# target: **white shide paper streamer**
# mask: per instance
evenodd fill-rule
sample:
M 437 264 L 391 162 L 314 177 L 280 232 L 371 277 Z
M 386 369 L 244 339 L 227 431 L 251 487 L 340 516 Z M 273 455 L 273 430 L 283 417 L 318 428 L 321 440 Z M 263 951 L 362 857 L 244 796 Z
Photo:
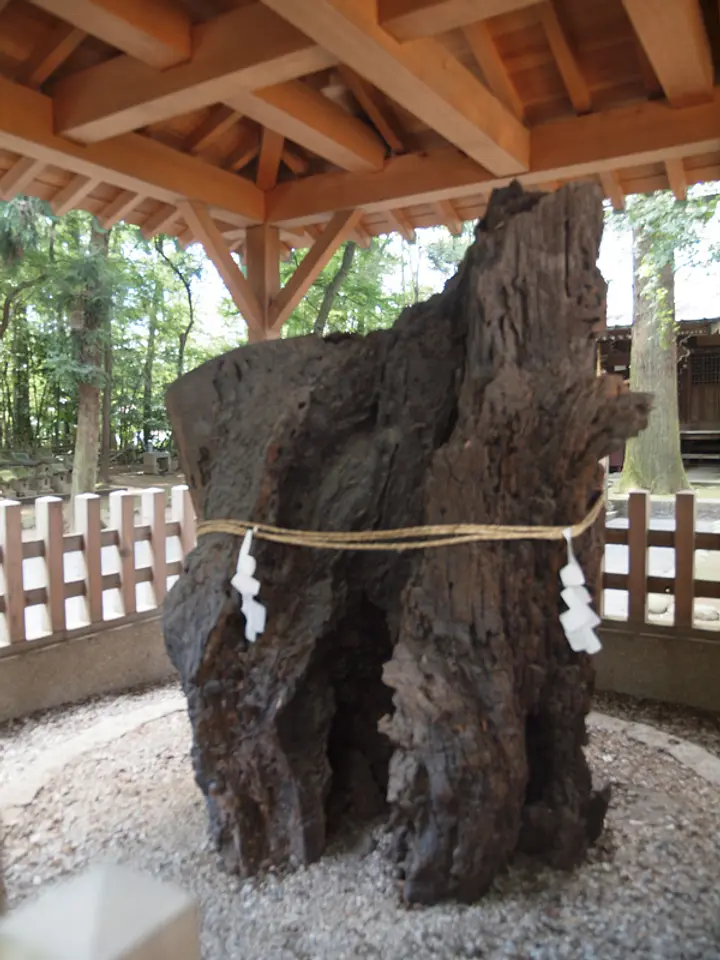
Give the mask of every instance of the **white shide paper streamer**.
M 573 651 L 594 654 L 600 651 L 602 645 L 594 629 L 601 623 L 600 617 L 591 609 L 592 599 L 587 589 L 583 572 L 574 554 L 572 547 L 572 534 L 569 527 L 564 533 L 568 549 L 568 562 L 560 571 L 560 577 L 563 587 L 561 597 L 568 609 L 560 615 L 560 621 L 567 639 Z
M 256 561 L 249 552 L 252 545 L 252 531 L 248 530 L 245 535 L 238 557 L 236 572 L 231 581 L 232 586 L 242 595 L 242 612 L 246 620 L 245 636 L 249 642 L 254 643 L 259 635 L 264 632 L 266 624 L 266 607 L 255 599 L 260 589 L 260 582 L 254 576 L 256 569 Z

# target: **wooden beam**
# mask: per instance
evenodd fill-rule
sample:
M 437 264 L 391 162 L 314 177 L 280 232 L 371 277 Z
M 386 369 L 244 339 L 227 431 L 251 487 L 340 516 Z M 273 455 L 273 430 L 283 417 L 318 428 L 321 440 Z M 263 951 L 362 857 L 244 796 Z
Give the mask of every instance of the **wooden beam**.
M 20 82 L 35 89 L 43 85 L 88 36 L 85 32 L 66 24 L 62 23 L 46 38 L 37 46 L 29 60 L 24 63 L 21 72 L 16 78 Z
M 259 154 L 260 146 L 260 138 L 255 131 L 245 131 L 245 132 L 240 142 L 225 160 L 223 164 L 224 168 L 230 171 L 238 172 L 248 165 Z
M 438 41 L 427 39 L 400 44 L 371 18 L 372 3 L 362 3 L 357 0 L 264 0 L 274 11 L 301 29 L 348 66 L 494 174 L 509 175 L 527 170 L 529 163 L 529 135 L 527 130 L 471 72 L 450 55 Z
M 709 154 L 720 149 L 720 91 L 718 87 L 711 103 L 687 108 L 674 108 L 663 102 L 652 102 L 554 121 L 534 127 L 531 133 L 532 169 L 518 178 L 528 185 L 593 176 L 605 170 L 625 169 L 675 158 Z M 372 212 L 486 193 L 509 182 L 510 177 L 494 177 L 455 149 L 442 149 L 390 158 L 381 172 L 373 175 L 321 174 L 279 185 L 267 195 L 268 220 L 290 227 L 312 223 L 347 204 Z
M 451 234 L 456 237 L 461 235 L 463 230 L 463 223 L 456 210 L 451 200 L 441 200 L 436 204 L 441 222 L 445 225 Z
M 165 69 L 190 58 L 192 50 L 190 20 L 181 3 L 170 0 L 32 0 L 35 5 L 144 63 L 156 68 Z
M 56 192 L 50 201 L 50 205 L 55 215 L 59 217 L 80 206 L 87 195 L 98 186 L 99 179 L 78 174 L 73 176 L 67 185 Z
M 395 209 L 386 211 L 386 217 L 393 231 L 400 233 L 405 240 L 409 243 L 416 243 L 416 234 L 415 229 L 409 216 L 406 212 L 400 209 Z
M 344 110 L 307 84 L 300 81 L 293 81 L 246 93 L 239 93 L 225 101 L 263 126 L 321 156 L 345 170 L 356 172 L 381 170 L 385 156 L 385 146 L 378 136 L 364 123 Z
M 181 248 L 185 251 L 192 243 L 196 242 L 195 234 L 191 226 L 186 226 L 186 228 L 178 235 L 177 240 Z
M 575 110 L 579 113 L 587 113 L 591 108 L 591 96 L 589 88 L 583 76 L 564 30 L 558 18 L 552 0 L 547 0 L 537 6 L 538 15 L 543 27 L 554 58 L 566 88 L 570 100 Z
M 404 147 L 402 141 L 397 135 L 378 96 L 377 90 L 354 71 L 347 67 L 341 65 L 338 70 L 340 76 L 353 95 L 358 104 L 365 113 L 391 150 L 396 153 L 404 153 Z
M 58 83 L 54 91 L 56 130 L 83 143 L 95 142 L 218 103 L 240 92 L 277 84 L 332 65 L 334 59 L 294 27 L 280 19 L 262 3 L 254 2 L 193 28 L 193 55 L 191 61 L 161 72 L 150 68 L 129 56 L 116 57 L 76 73 Z
M 616 172 L 608 170 L 600 173 L 600 180 L 606 197 L 610 200 L 615 211 L 622 212 L 625 208 L 625 194 L 619 177 Z
M 161 204 L 157 210 L 147 218 L 141 229 L 141 232 L 145 239 L 150 239 L 158 235 L 166 233 L 167 229 L 178 217 L 178 211 L 176 206 L 172 204 Z
M 288 147 L 286 146 L 282 152 L 281 160 L 292 172 L 298 176 L 305 175 L 308 171 L 310 166 L 309 161 Z
M 208 257 L 214 264 L 249 328 L 262 329 L 262 311 L 256 296 L 249 283 L 232 257 L 216 225 L 203 205 L 193 201 L 183 201 L 179 206 L 179 211 L 192 231 L 195 239 L 202 243 Z
M 271 328 L 275 331 L 279 331 L 327 264 L 335 251 L 349 237 L 362 218 L 359 210 L 337 212 L 318 236 L 291 278 L 285 285 L 273 302 L 270 316 Z
M 711 49 L 699 0 L 655 0 L 651 4 L 641 0 L 623 0 L 624 6 L 642 46 L 670 102 L 679 107 L 708 100 L 712 97 L 714 70 Z
M 259 305 L 261 313 L 261 328 L 262 336 L 252 336 L 251 340 L 266 339 L 272 325 L 271 314 L 271 304 L 280 291 L 280 232 L 277 227 L 263 224 L 249 228 L 246 232 L 245 249 L 245 260 L 248 282 Z
M 464 28 L 464 35 L 477 62 L 483 74 L 485 81 L 489 88 L 498 98 L 518 119 L 522 120 L 525 112 L 523 103 L 519 95 L 505 63 L 499 53 L 486 21 L 479 21 Z
M 0 199 L 7 201 L 24 192 L 27 187 L 34 181 L 45 166 L 44 162 L 26 157 L 22 157 L 16 161 L 10 169 L 0 178 Z
M 378 18 L 381 25 L 399 40 L 407 40 L 427 36 L 431 36 L 465 26 L 471 23 L 507 13 L 533 5 L 538 0 L 378 0 Z
M 184 197 L 189 197 L 256 222 L 264 220 L 264 194 L 252 183 L 144 136 L 130 133 L 109 142 L 82 147 L 58 135 L 53 130 L 52 101 L 41 93 L 0 78 L 0 147 L 91 178 L 142 194 L 162 202 L 175 204 Z
M 688 184 L 683 162 L 681 158 L 671 159 L 665 161 L 665 168 L 668 180 L 669 186 L 678 201 L 684 201 L 687 197 Z
M 212 140 L 219 137 L 237 123 L 240 118 L 239 114 L 230 108 L 221 104 L 216 104 L 208 113 L 204 120 L 192 131 L 186 139 L 184 146 L 185 152 L 200 154 Z
M 283 136 L 265 127 L 262 132 L 256 182 L 260 189 L 266 191 L 272 189 L 276 184 L 285 140 Z
M 372 237 L 361 219 L 355 226 L 350 234 L 350 238 L 353 239 L 356 244 L 363 249 L 369 249 L 372 242 Z
M 108 229 L 119 221 L 124 220 L 143 199 L 140 195 L 132 191 L 121 191 L 115 199 L 105 207 L 98 218 L 104 229 Z

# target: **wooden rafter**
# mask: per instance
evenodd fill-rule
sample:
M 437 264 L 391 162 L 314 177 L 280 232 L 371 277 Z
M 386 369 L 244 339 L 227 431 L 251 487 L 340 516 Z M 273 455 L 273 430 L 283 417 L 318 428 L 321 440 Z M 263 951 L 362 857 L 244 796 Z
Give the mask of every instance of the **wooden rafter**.
M 544 0 L 538 7 L 538 15 L 545 31 L 546 36 L 554 58 L 566 88 L 570 100 L 575 110 L 579 113 L 588 112 L 591 108 L 591 94 L 587 83 L 584 78 L 553 4 L 552 0 Z
M 354 172 L 363 172 L 382 169 L 386 148 L 380 138 L 359 119 L 351 115 L 304 82 L 292 81 L 252 92 L 238 94 L 225 101 L 256 122 L 332 162 L 343 169 Z
M 283 164 L 297 176 L 305 175 L 309 169 L 309 161 L 290 148 L 286 146 L 282 152 L 281 160 Z
M 183 201 L 179 206 L 179 210 L 195 237 L 203 246 L 207 255 L 216 267 L 235 303 L 250 328 L 262 328 L 262 312 L 256 296 L 247 280 L 232 257 L 218 229 L 206 208 L 201 204 L 191 201 Z
M 21 72 L 17 79 L 26 85 L 35 88 L 41 87 L 77 48 L 87 36 L 86 32 L 65 24 L 60 24 L 50 35 L 39 44 L 28 61 L 24 64 Z
M 260 148 L 260 136 L 256 130 L 243 128 L 240 139 L 231 152 L 225 159 L 222 166 L 229 171 L 238 172 L 248 165 L 258 155 Z
M 180 246 L 185 251 L 192 243 L 196 242 L 196 237 L 194 231 L 191 226 L 186 225 L 185 229 L 178 235 L 177 239 Z
M 284 144 L 284 137 L 276 132 L 264 128 L 262 132 L 256 182 L 260 189 L 266 191 L 271 189 L 276 185 Z
M 386 211 L 386 217 L 392 229 L 401 234 L 404 239 L 409 243 L 416 243 L 416 237 L 415 229 L 409 216 L 406 212 L 400 209 L 395 209 Z
M 17 195 L 23 193 L 28 186 L 35 180 L 45 166 L 43 162 L 30 158 L 24 157 L 17 160 L 13 165 L 0 179 L 0 199 L 5 201 L 10 200 Z
M 0 78 L 0 147 L 123 189 L 128 189 L 163 202 L 174 203 L 184 197 L 191 196 L 211 207 L 217 207 L 253 221 L 264 220 L 264 194 L 252 183 L 144 136 L 129 133 L 108 143 L 81 146 L 53 132 L 52 101 L 41 93 Z
M 391 150 L 396 153 L 404 152 L 403 143 L 395 131 L 385 109 L 378 96 L 375 88 L 354 71 L 347 67 L 340 66 L 338 72 L 360 106 Z
M 188 59 L 191 55 L 191 23 L 181 4 L 171 0 L 33 0 L 34 4 L 55 15 L 60 19 L 153 67 L 164 69 Z
M 378 0 L 378 14 L 381 25 L 400 40 L 406 40 L 443 33 L 464 26 L 482 19 L 486 19 L 533 5 L 538 0 Z
M 55 215 L 59 217 L 80 206 L 87 195 L 95 189 L 100 181 L 96 178 L 76 173 L 71 179 L 66 186 L 57 191 L 50 201 L 51 207 Z
M 455 59 L 437 40 L 429 39 L 400 44 L 367 15 L 367 7 L 348 0 L 264 0 L 274 11 L 284 17 L 347 65 L 493 173 L 507 175 L 521 172 L 529 167 L 529 132 L 472 73 Z
M 311 285 L 327 264 L 335 251 L 350 235 L 360 221 L 361 214 L 358 210 L 337 212 L 319 235 L 293 275 L 276 297 L 271 308 L 270 319 L 272 329 L 278 331 L 290 316 Z
M 671 158 L 699 155 L 720 150 L 720 90 L 716 90 L 711 103 L 689 108 L 672 108 L 662 102 L 653 102 L 549 122 L 531 130 L 533 168 L 519 178 L 529 185 L 596 175 L 605 170 L 626 169 Z M 280 184 L 266 196 L 269 220 L 288 226 L 310 223 L 345 205 L 362 208 L 368 212 L 484 193 L 507 183 L 507 178 L 494 177 L 456 150 L 444 149 L 390 158 L 381 173 L 364 176 L 337 173 L 314 175 L 294 183 Z
M 363 249 L 369 249 L 372 241 L 372 237 L 360 217 L 350 234 L 350 237 L 354 240 L 357 245 Z
M 120 56 L 81 71 L 59 82 L 54 91 L 56 127 L 59 132 L 86 143 L 95 142 L 182 114 L 218 103 L 232 103 L 231 99 L 239 93 L 278 84 L 332 65 L 334 59 L 294 27 L 283 21 L 261 3 L 255 2 L 225 14 L 195 29 L 193 58 L 188 62 L 164 71 L 154 71 L 131 56 Z
M 641 0 L 622 0 L 641 44 L 670 102 L 679 107 L 708 100 L 712 96 L 714 73 L 712 54 L 699 0 L 654 0 L 653 4 Z
M 600 179 L 605 195 L 611 202 L 614 210 L 620 212 L 625 209 L 625 194 L 619 176 L 617 172 L 608 170 L 600 173 Z
M 208 113 L 204 120 L 192 131 L 186 139 L 184 146 L 186 152 L 200 154 L 212 140 L 218 138 L 234 126 L 241 117 L 237 112 L 222 104 L 216 104 Z
M 665 161 L 665 168 L 669 186 L 678 201 L 684 201 L 687 197 L 688 182 L 682 159 L 679 158 L 675 159 L 670 159 Z
M 490 89 L 513 113 L 519 119 L 523 119 L 525 111 L 524 106 L 506 65 L 500 55 L 487 23 L 483 21 L 479 21 L 464 27 L 464 35 Z
M 106 206 L 99 216 L 100 223 L 107 230 L 116 223 L 128 217 L 132 211 L 143 199 L 140 195 L 132 191 L 125 190 L 120 192 L 117 197 Z
M 141 232 L 146 239 L 150 239 L 158 235 L 164 234 L 170 226 L 177 218 L 178 214 L 177 207 L 172 204 L 161 204 L 155 212 L 149 216 L 141 228 Z
M 440 200 L 436 204 L 440 220 L 447 228 L 453 236 L 461 236 L 463 229 L 463 224 L 462 219 L 458 214 L 452 201 L 448 200 Z

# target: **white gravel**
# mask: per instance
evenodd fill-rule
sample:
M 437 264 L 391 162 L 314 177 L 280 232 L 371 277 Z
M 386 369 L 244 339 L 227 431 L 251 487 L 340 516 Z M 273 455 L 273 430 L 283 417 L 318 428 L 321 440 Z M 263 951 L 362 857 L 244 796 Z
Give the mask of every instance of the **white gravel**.
M 105 743 L 86 734 L 115 715 L 121 732 L 154 707 L 177 708 L 177 690 L 171 687 L 74 708 L 3 728 L 0 779 L 6 792 L 45 765 L 48 751 L 85 735 L 85 752 L 53 771 L 29 804 L 4 809 L 7 877 L 11 908 L 45 883 L 97 861 L 115 860 L 176 882 L 196 894 L 203 907 L 203 958 L 243 960 L 340 960 L 369 957 L 393 960 L 443 958 L 514 958 L 518 960 L 623 960 L 631 956 L 651 960 L 718 960 L 720 950 L 720 790 L 666 753 L 616 729 L 593 729 L 588 753 L 596 775 L 613 780 L 614 794 L 607 830 L 585 866 L 571 874 L 517 867 L 498 880 L 490 895 L 473 908 L 449 905 L 407 911 L 399 905 L 397 883 L 382 850 L 386 840 L 381 826 L 336 842 L 321 863 L 287 876 L 272 876 L 243 884 L 221 872 L 206 840 L 204 803 L 193 781 L 188 757 L 189 725 L 183 712 L 170 712 Z

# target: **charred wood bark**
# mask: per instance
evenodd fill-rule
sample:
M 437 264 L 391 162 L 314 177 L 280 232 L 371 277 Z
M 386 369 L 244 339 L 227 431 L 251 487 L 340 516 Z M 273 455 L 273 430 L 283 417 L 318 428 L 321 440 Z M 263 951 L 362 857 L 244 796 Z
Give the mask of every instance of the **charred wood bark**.
M 245 875 L 272 863 L 309 862 L 323 854 L 330 820 L 388 814 L 405 878 L 404 895 L 409 902 L 478 898 L 518 850 L 566 869 L 578 863 L 601 830 L 608 795 L 594 792 L 582 748 L 593 685 L 591 659 L 571 652 L 560 627 L 559 569 L 565 561 L 564 545 L 544 542 L 485 543 L 404 554 L 351 554 L 255 543 L 262 599 L 269 611 L 267 631 L 254 646 L 246 644 L 239 598 L 230 586 L 240 542 L 230 535 L 203 536 L 166 603 L 164 626 L 168 651 L 182 678 L 193 728 L 196 781 L 207 799 L 214 836 L 229 866 Z M 254 345 L 224 355 L 183 377 L 169 390 L 167 406 L 199 518 L 250 519 L 295 528 L 347 531 L 457 522 L 566 525 L 581 520 L 602 490 L 600 459 L 647 424 L 648 396 L 615 392 L 595 373 L 593 328 L 605 318 L 605 284 L 595 264 L 602 231 L 602 197 L 591 185 L 568 185 L 553 195 L 531 194 L 514 185 L 495 194 L 459 271 L 441 294 L 404 312 L 391 330 L 360 337 L 301 338 Z M 589 584 L 597 583 L 603 546 L 602 521 L 575 545 Z

